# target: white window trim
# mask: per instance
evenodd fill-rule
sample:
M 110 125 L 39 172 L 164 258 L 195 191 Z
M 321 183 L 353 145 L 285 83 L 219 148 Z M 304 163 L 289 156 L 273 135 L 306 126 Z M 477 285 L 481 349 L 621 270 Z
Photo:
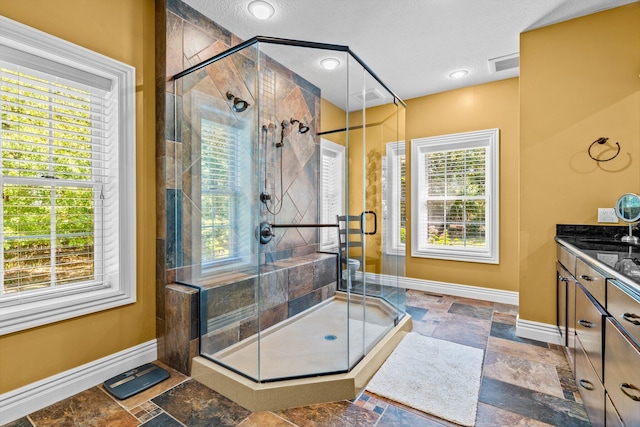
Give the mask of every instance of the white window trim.
M 322 170 L 322 163 L 325 150 L 334 153 L 341 165 L 342 177 L 341 175 L 340 184 L 342 191 L 340 198 L 339 212 L 343 215 L 345 211 L 345 199 L 344 195 L 345 183 L 345 166 L 346 162 L 345 155 L 345 147 L 341 145 L 322 138 L 321 143 L 320 169 Z M 334 238 L 328 241 L 324 236 L 323 230 L 334 230 L 321 228 L 319 231 L 319 249 L 322 251 L 339 251 L 339 241 L 337 229 L 333 234 L 335 234 Z M 324 188 L 321 187 L 323 181 L 321 176 L 320 183 L 320 212 L 323 212 Z M 320 218 L 320 222 L 332 223 L 336 221 L 336 218 Z
M 495 264 L 499 264 L 499 128 L 431 137 L 412 139 L 411 164 L 412 192 L 412 256 L 448 260 Z M 425 180 L 422 158 L 425 153 L 436 151 L 471 148 L 481 146 L 488 148 L 486 162 L 486 185 L 487 200 L 486 225 L 486 248 L 445 247 L 420 243 L 426 241 L 420 226 L 422 211 L 426 201 L 421 187 Z
M 112 82 L 118 105 L 118 155 L 119 173 L 117 178 L 119 219 L 117 228 L 119 236 L 118 278 L 102 285 L 86 289 L 76 286 L 67 286 L 46 292 L 34 293 L 0 306 L 0 335 L 7 334 L 116 307 L 136 302 L 136 200 L 135 185 L 136 181 L 135 106 L 135 68 L 56 37 L 0 16 L 0 46 L 16 49 L 58 64 L 63 68 L 83 70 Z
M 400 194 L 401 172 L 398 166 L 398 157 L 405 155 L 405 141 L 399 141 L 397 142 L 391 142 L 386 144 L 386 186 L 387 196 L 386 201 L 387 213 L 387 224 L 385 228 L 387 235 L 385 242 L 385 253 L 389 255 L 405 256 L 406 244 L 400 242 Z

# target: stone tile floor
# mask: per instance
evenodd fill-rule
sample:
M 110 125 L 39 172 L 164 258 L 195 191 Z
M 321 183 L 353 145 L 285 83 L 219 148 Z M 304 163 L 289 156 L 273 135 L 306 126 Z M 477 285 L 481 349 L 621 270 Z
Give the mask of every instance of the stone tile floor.
M 590 426 L 562 347 L 519 338 L 515 334 L 517 307 L 503 304 L 449 296 L 436 296 L 411 290 L 407 294 L 407 309 L 413 318 L 413 331 L 426 335 L 485 350 L 482 383 L 478 403 L 476 426 Z M 8 424 L 3 427 L 84 426 L 135 426 L 164 427 L 184 426 L 299 427 L 369 426 L 384 427 L 433 427 L 454 425 L 365 392 L 353 401 L 339 401 L 269 412 L 251 412 L 178 372 L 171 370 L 171 378 L 144 392 L 123 401 L 115 400 L 99 385 Z

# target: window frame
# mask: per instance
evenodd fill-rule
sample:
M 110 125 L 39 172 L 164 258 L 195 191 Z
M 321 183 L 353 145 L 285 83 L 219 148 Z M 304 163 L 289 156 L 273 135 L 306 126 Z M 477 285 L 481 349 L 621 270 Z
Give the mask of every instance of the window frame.
M 412 237 L 412 247 L 411 256 L 416 257 L 494 264 L 499 264 L 499 128 L 428 137 L 412 139 L 411 163 L 412 195 L 412 215 L 411 219 Z M 485 162 L 485 191 L 486 195 L 485 228 L 486 248 L 476 248 L 460 246 L 429 245 L 426 241 L 425 231 L 421 225 L 425 222 L 425 217 L 427 213 L 425 206 L 427 201 L 425 185 L 424 155 L 429 152 L 456 151 L 461 149 L 486 147 Z
M 339 179 L 339 190 L 333 198 L 339 203 L 338 210 L 343 215 L 345 211 L 345 206 L 346 158 L 346 151 L 345 147 L 341 145 L 323 138 L 321 138 L 320 151 L 320 183 L 319 202 L 320 222 L 330 224 L 335 221 L 337 226 L 337 218 L 324 218 L 324 214 L 325 193 L 323 173 L 324 168 L 323 165 L 325 154 L 327 152 L 334 154 L 339 164 L 338 168 L 341 172 Z M 319 228 L 319 251 L 339 251 L 339 239 L 337 229 L 329 228 Z M 334 234 L 333 238 L 327 239 L 326 234 Z
M 54 287 L 41 290 L 20 292 L 20 298 L 0 297 L 0 335 L 11 333 L 136 302 L 136 154 L 135 68 L 46 33 L 0 16 L 0 46 L 21 52 L 54 74 L 69 72 L 80 79 L 84 75 L 92 75 L 103 83 L 111 83 L 111 92 L 117 107 L 115 114 L 114 147 L 117 154 L 118 173 L 115 179 L 117 194 L 113 200 L 118 219 L 110 218 L 117 224 L 113 228 L 117 241 L 112 248 L 119 251 L 113 270 L 108 279 L 90 286 L 76 285 L 66 285 L 60 288 Z
M 401 171 L 398 167 L 400 157 L 404 156 L 405 162 L 405 175 L 406 173 L 406 148 L 404 140 L 396 142 L 391 142 L 386 144 L 385 174 L 385 180 L 384 189 L 386 190 L 385 199 L 385 218 L 387 222 L 385 228 L 386 232 L 385 247 L 385 253 L 389 255 L 405 256 L 406 250 L 406 243 L 400 242 L 400 219 L 401 191 L 400 191 L 402 176 Z M 406 205 L 406 187 L 405 189 L 405 207 Z M 406 184 L 406 175 L 405 177 L 405 186 Z
M 232 127 L 219 123 L 213 121 L 209 119 L 201 118 L 200 127 L 207 126 L 217 127 L 229 134 L 234 134 L 234 141 L 226 145 L 234 152 L 229 157 L 237 159 L 232 166 L 230 172 L 233 175 L 229 181 L 233 184 L 226 191 L 206 190 L 201 188 L 201 206 L 205 203 L 202 197 L 206 194 L 226 194 L 231 200 L 231 208 L 232 214 L 229 220 L 228 231 L 232 242 L 229 248 L 231 253 L 227 257 L 218 259 L 212 258 L 204 259 L 204 249 L 200 241 L 201 267 L 202 275 L 214 274 L 223 270 L 234 268 L 246 265 L 250 262 L 241 252 L 238 242 L 238 238 L 237 234 L 242 230 L 249 227 L 249 224 L 242 224 L 239 217 L 237 204 L 241 197 L 240 183 L 240 179 L 241 174 L 238 168 L 243 163 L 240 157 L 239 141 L 242 136 L 236 134 L 238 130 Z M 201 221 L 201 237 L 204 229 L 204 211 Z M 201 166 L 202 181 L 205 181 L 204 167 Z M 217 228 L 223 228 L 214 226 L 209 227 L 213 232 Z M 205 156 L 201 155 L 201 161 L 205 161 Z

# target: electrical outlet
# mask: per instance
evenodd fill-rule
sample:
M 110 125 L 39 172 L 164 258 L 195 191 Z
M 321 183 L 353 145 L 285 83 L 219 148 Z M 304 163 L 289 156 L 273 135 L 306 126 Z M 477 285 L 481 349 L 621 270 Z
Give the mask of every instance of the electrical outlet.
M 615 212 L 614 208 L 598 208 L 598 222 L 601 223 L 618 223 L 618 218 Z
M 607 265 L 611 267 L 614 267 L 617 262 L 619 257 L 617 253 L 597 253 L 597 259 Z

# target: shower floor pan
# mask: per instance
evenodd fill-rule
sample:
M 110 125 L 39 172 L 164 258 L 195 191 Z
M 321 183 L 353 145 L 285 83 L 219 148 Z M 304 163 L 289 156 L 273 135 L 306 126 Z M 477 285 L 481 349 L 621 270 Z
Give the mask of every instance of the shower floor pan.
M 362 311 L 358 305 L 358 296 L 352 295 L 350 315 L 350 348 L 347 356 L 346 299 L 343 293 L 338 293 L 334 298 L 275 327 L 264 332 L 260 339 L 261 377 L 265 379 L 284 378 L 347 370 L 347 357 L 352 365 L 361 358 L 363 345 L 370 349 L 365 357 L 349 372 L 259 383 L 253 381 L 201 356 L 194 358 L 191 377 L 252 411 L 273 410 L 315 403 L 355 398 L 406 333 L 411 330 L 411 319 L 408 314 L 393 328 L 388 327 L 390 310 L 385 302 L 376 298 L 368 298 L 366 325 L 362 320 Z M 240 371 L 257 376 L 257 340 L 253 338 L 216 354 L 214 358 Z M 388 330 L 383 338 L 379 340 L 381 334 Z

